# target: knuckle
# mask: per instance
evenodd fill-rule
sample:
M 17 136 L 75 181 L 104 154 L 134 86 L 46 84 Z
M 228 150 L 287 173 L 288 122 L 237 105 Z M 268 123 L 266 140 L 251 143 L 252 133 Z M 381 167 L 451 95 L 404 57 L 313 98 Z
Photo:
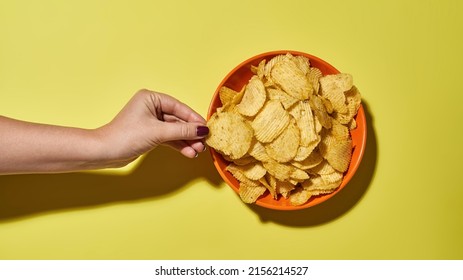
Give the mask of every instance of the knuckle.
M 183 139 L 187 139 L 192 137 L 193 133 L 193 128 L 192 130 L 191 126 L 185 124 L 181 126 L 181 136 Z

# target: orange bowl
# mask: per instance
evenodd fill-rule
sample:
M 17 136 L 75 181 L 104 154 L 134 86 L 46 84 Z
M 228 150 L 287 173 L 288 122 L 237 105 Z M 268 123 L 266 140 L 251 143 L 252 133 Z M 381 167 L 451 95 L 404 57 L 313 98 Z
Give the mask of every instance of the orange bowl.
M 353 147 L 352 158 L 348 169 L 345 173 L 340 186 L 333 192 L 329 194 L 311 197 L 305 204 L 297 206 L 291 205 L 288 200 L 281 196 L 276 200 L 267 192 L 256 201 L 256 204 L 263 207 L 278 210 L 294 210 L 303 209 L 317 205 L 331 198 L 343 189 L 351 179 L 357 170 L 364 153 L 366 142 L 366 120 L 363 106 L 361 105 L 355 118 L 358 126 L 351 132 Z M 298 51 L 280 50 L 260 54 L 246 60 L 234 68 L 222 81 L 218 86 L 214 94 L 210 104 L 207 116 L 208 121 L 218 108 L 222 106 L 219 96 L 219 90 L 222 86 L 226 86 L 239 92 L 253 75 L 251 70 L 251 66 L 257 66 L 263 59 L 270 60 L 272 57 L 283 54 L 290 53 L 295 56 L 299 55 L 309 58 L 311 65 L 320 69 L 323 75 L 340 73 L 336 68 L 318 57 Z M 225 182 L 238 194 L 239 188 L 239 182 L 225 169 L 229 163 L 221 155 L 212 148 L 210 149 L 214 164 L 218 172 Z

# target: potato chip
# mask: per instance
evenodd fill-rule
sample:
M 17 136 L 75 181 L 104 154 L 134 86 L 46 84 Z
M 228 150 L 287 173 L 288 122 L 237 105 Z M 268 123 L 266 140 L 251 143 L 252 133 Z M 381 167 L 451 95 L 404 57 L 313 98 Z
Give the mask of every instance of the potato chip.
M 254 186 L 241 182 L 240 185 L 239 191 L 239 195 L 243 202 L 248 203 L 254 203 L 258 198 L 264 194 L 267 189 L 263 186 L 262 185 Z
M 257 75 L 263 82 L 265 73 L 264 72 L 264 68 L 266 64 L 266 60 L 264 58 L 258 65 L 257 67 L 253 65 L 252 67 L 251 65 L 251 71 L 256 75 Z
M 271 71 L 276 64 L 282 61 L 287 61 L 291 59 L 293 55 L 289 54 L 285 54 L 287 55 L 278 55 L 269 60 L 264 67 L 264 76 L 267 80 L 271 80 Z
M 276 182 L 275 178 L 267 173 L 264 177 L 259 180 L 260 183 L 269 190 L 269 191 L 271 195 L 274 199 L 277 199 L 278 194 L 276 188 Z
M 217 113 L 224 112 L 237 112 L 236 105 L 240 103 L 243 96 L 245 87 L 244 87 L 238 92 L 234 91 L 235 95 L 230 100 L 226 99 L 230 96 L 225 97 L 227 96 L 224 95 L 231 95 L 229 94 L 233 92 L 229 91 L 232 89 L 222 89 L 225 87 L 221 87 L 219 91 L 219 98 L 220 96 L 220 90 L 227 92 L 228 93 L 222 93 L 225 103 L 222 102 L 222 107 L 217 108 Z
M 246 155 L 238 159 L 233 159 L 229 156 L 225 155 L 222 155 L 225 160 L 231 162 L 232 162 L 237 165 L 246 165 L 252 163 L 258 162 L 255 158 L 247 154 Z
M 315 67 L 310 67 L 310 69 L 308 73 L 306 75 L 309 82 L 312 85 L 314 94 L 318 94 L 319 92 L 320 85 L 319 80 L 323 75 L 320 69 L 319 69 Z
M 264 143 L 268 143 L 272 141 L 280 134 L 281 134 L 288 124 L 290 120 L 290 117 L 287 111 L 285 110 L 280 102 L 275 100 L 269 100 L 262 109 L 256 116 L 252 122 L 251 125 L 254 130 L 255 136 L 260 142 Z
M 251 146 L 249 150 L 249 154 L 254 158 L 259 161 L 263 162 L 271 160 L 266 151 L 264 146 L 259 141 L 255 140 L 253 140 Z
M 341 113 L 347 113 L 346 99 L 344 93 L 342 89 L 338 87 L 338 80 L 341 77 L 337 75 L 328 75 L 320 78 L 320 84 L 321 88 L 320 95 L 330 101 L 334 111 Z
M 328 113 L 324 104 L 321 98 L 317 95 L 313 95 L 309 100 L 310 107 L 312 108 L 314 114 L 318 120 L 321 125 L 326 128 L 331 128 L 331 117 Z
M 349 124 L 352 120 L 356 121 L 354 119 L 355 115 L 356 115 L 361 103 L 361 98 L 360 94 L 358 90 L 354 85 L 351 89 L 345 92 L 347 107 L 347 112 L 345 113 L 334 112 L 333 116 L 337 120 L 342 124 Z
M 341 172 L 335 171 L 335 172 L 324 174 L 320 174 L 321 179 L 324 183 L 326 185 L 335 183 L 336 184 L 340 184 L 343 178 L 343 173 Z
M 284 181 L 280 181 L 275 179 L 275 186 L 276 192 L 277 194 L 281 194 L 284 198 L 288 198 L 292 190 L 293 190 L 297 187 L 294 186 L 296 185 L 289 182 Z
M 336 120 L 334 118 L 332 121 L 332 125 L 331 129 L 330 134 L 331 135 L 338 140 L 347 140 L 350 138 L 350 134 L 349 129 L 347 126 L 343 125 Z
M 312 195 L 309 191 L 304 188 L 298 188 L 292 192 L 291 193 L 289 197 L 289 201 L 291 205 L 296 206 L 302 205 L 308 201 Z
M 331 101 L 323 97 L 321 97 L 322 102 L 325 107 L 326 111 L 328 114 L 332 114 L 334 111 L 333 105 L 332 105 Z
M 350 90 L 353 84 L 352 76 L 350 74 L 342 73 L 324 76 L 320 78 L 321 95 L 330 101 L 333 107 L 333 110 L 339 113 L 347 113 L 346 98 L 344 92 Z
M 289 112 L 295 119 L 298 127 L 300 131 L 300 145 L 307 147 L 312 143 L 318 139 L 318 136 L 315 130 L 315 124 L 313 114 L 310 106 L 308 102 L 304 101 L 300 101 L 292 107 Z
M 289 165 L 288 165 L 280 163 L 274 160 L 270 160 L 262 163 L 267 172 L 273 176 L 277 179 L 283 181 L 287 180 L 292 177 L 291 176 L 295 169 L 296 168 Z
M 296 121 L 292 118 L 290 122 L 286 127 L 282 133 L 273 141 L 269 143 L 264 146 L 267 153 L 271 158 L 277 161 L 282 163 L 287 162 L 293 159 L 298 151 L 300 139 L 300 133 L 299 129 L 296 125 Z
M 303 170 L 300 169 L 294 166 L 291 165 L 289 166 L 293 167 L 292 171 L 290 175 L 290 179 L 291 179 L 295 181 L 300 182 L 310 178 L 309 174 Z
M 317 150 L 313 150 L 308 157 L 301 161 L 292 161 L 291 164 L 298 168 L 302 170 L 307 170 L 316 166 L 320 164 L 324 159 Z
M 297 153 L 293 160 L 299 162 L 304 160 L 310 156 L 313 151 L 318 145 L 321 139 L 320 136 L 316 141 L 312 142 L 309 146 L 299 146 Z
M 272 88 L 268 88 L 267 90 L 268 96 L 270 100 L 277 100 L 281 102 L 285 110 L 286 109 L 287 110 L 299 100 L 287 94 L 287 93 L 280 89 Z
M 307 76 L 309 74 L 310 70 L 310 63 L 308 58 L 303 56 L 292 56 L 291 59 L 302 72 L 303 74 Z
M 232 102 L 233 98 L 240 93 L 228 87 L 224 86 L 219 89 L 219 97 L 221 101 L 222 104 L 224 105 Z
M 257 163 L 251 163 L 246 165 L 238 166 L 237 166 L 247 178 L 254 181 L 259 180 L 264 177 L 267 172 L 260 162 L 255 162 Z
M 253 131 L 251 126 L 239 114 L 232 112 L 223 112 L 219 113 L 215 113 L 208 122 L 208 125 L 210 132 L 206 139 L 206 143 L 221 153 L 228 156 L 233 159 L 238 159 L 245 155 L 249 149 L 253 136 Z
M 355 129 L 357 126 L 356 120 L 354 119 L 355 118 L 351 119 L 347 125 L 348 129 L 351 130 Z
M 308 157 L 309 157 L 315 147 L 316 146 L 312 147 L 299 146 L 296 155 L 293 159 L 293 161 L 299 162 L 304 160 Z
M 226 170 L 230 172 L 239 182 L 244 183 L 249 186 L 254 186 L 256 187 L 260 185 L 260 184 L 258 181 L 249 179 L 249 178 L 245 176 L 243 171 L 238 165 L 231 163 L 226 168 Z
M 342 173 L 335 173 L 330 174 L 326 175 L 313 175 L 310 179 L 305 181 L 300 184 L 305 189 L 309 191 L 314 195 L 322 193 L 326 194 L 333 191 L 338 188 L 342 181 Z
M 337 140 L 333 135 L 329 133 L 324 133 L 325 137 L 322 137 L 322 141 L 319 145 L 320 153 L 328 162 L 332 167 L 341 172 L 347 171 L 350 161 L 352 153 L 352 141 L 350 138 L 346 140 Z
M 236 106 L 239 113 L 245 116 L 252 116 L 256 115 L 258 111 L 262 108 L 266 100 L 267 96 L 265 87 L 263 83 L 258 77 L 259 76 L 254 75 L 250 80 L 245 88 L 244 94 L 239 104 Z
M 271 71 L 271 78 L 275 84 L 281 88 L 287 93 L 296 99 L 303 100 L 308 99 L 312 95 L 313 91 L 312 85 L 310 84 L 305 75 L 297 66 L 293 61 L 289 60 L 277 62 Z
M 311 168 L 306 171 L 310 174 L 312 174 L 325 175 L 334 173 L 337 171 L 325 160 L 323 160 L 317 165 Z

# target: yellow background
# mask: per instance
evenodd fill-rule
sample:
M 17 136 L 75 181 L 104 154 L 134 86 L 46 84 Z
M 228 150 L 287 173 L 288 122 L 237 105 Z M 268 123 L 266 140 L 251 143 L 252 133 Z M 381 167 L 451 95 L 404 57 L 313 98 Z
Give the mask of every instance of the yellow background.
M 462 120 L 463 40 L 462 1 L 237 1 L 50 1 L 1 1 L 0 7 L 0 114 L 31 121 L 90 128 L 97 127 L 109 121 L 138 89 L 147 88 L 168 93 L 183 101 L 205 116 L 211 96 L 223 77 L 240 62 L 259 53 L 283 49 L 303 51 L 325 59 L 343 72 L 351 73 L 362 94 L 369 124 L 366 154 L 357 174 L 346 188 L 332 199 L 311 209 L 294 212 L 280 212 L 243 204 L 217 174 L 207 152 L 196 159 L 187 159 L 167 148 L 160 148 L 125 169 L 71 174 L 0 176 L 0 258 L 5 259 L 463 259 L 463 247 Z

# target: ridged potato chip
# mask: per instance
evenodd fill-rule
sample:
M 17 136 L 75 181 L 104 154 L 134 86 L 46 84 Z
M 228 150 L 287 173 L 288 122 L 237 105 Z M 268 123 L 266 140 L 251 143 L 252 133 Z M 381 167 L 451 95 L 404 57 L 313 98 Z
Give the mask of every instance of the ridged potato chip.
M 281 89 L 273 88 L 268 88 L 267 90 L 268 96 L 270 100 L 277 100 L 281 102 L 284 108 L 284 109 L 288 110 L 291 106 L 298 102 L 299 100 L 291 96 L 282 90 Z
M 321 96 L 329 100 L 333 107 L 333 111 L 340 113 L 347 113 L 346 97 L 344 92 L 349 90 L 353 84 L 351 75 L 343 73 L 339 73 L 341 74 L 336 74 L 324 76 L 320 78 Z
M 263 186 L 267 188 L 271 195 L 274 199 L 277 199 L 278 195 L 276 188 L 276 182 L 274 178 L 274 177 L 267 173 L 264 177 L 259 180 L 259 182 L 261 182 Z
M 263 81 L 264 79 L 265 74 L 264 72 L 264 68 L 266 64 L 266 60 L 264 59 L 256 66 L 252 65 L 251 67 L 251 71 L 256 75 Z
M 350 161 L 352 153 L 352 141 L 350 138 L 346 140 L 339 140 L 334 136 L 328 132 L 329 133 L 324 133 L 325 137 L 322 137 L 322 141 L 319 145 L 320 153 L 328 162 L 332 167 L 341 172 L 347 171 Z
M 240 185 L 239 191 L 239 195 L 243 202 L 248 203 L 254 203 L 258 198 L 264 194 L 267 189 L 264 186 L 260 185 L 255 186 L 253 185 L 249 185 L 245 183 L 241 182 Z
M 258 111 L 262 108 L 266 100 L 267 96 L 265 87 L 262 81 L 255 75 L 249 81 L 245 88 L 244 94 L 239 104 L 236 106 L 239 113 L 245 116 L 252 116 L 256 115 Z
M 296 206 L 302 205 L 308 201 L 312 195 L 309 191 L 304 188 L 301 188 L 299 187 L 289 195 L 289 201 L 291 205 Z
M 313 88 L 314 94 L 318 94 L 319 92 L 320 85 L 319 80 L 323 75 L 320 69 L 319 69 L 315 67 L 310 67 L 310 69 L 308 73 L 307 74 L 307 78 L 309 82 L 312 86 Z
M 271 159 L 268 155 L 263 144 L 260 142 L 256 140 L 253 140 L 250 147 L 249 154 L 257 160 L 263 162 L 265 162 L 271 160 Z
M 242 157 L 237 159 L 233 159 L 230 157 L 226 155 L 222 155 L 222 156 L 226 161 L 231 162 L 232 162 L 237 165 L 243 166 L 248 164 L 257 162 L 257 160 L 253 157 L 247 154 Z
M 261 111 L 257 114 L 251 124 L 251 125 L 254 130 L 255 136 L 257 140 L 263 143 L 268 143 L 274 140 L 277 136 L 281 134 L 288 124 L 290 120 L 290 117 L 287 111 L 285 110 L 280 102 L 275 100 L 269 100 L 264 106 Z
M 314 118 L 311 107 L 308 102 L 304 101 L 300 101 L 290 108 L 289 112 L 295 119 L 300 132 L 300 146 L 308 147 L 312 143 L 318 139 L 318 136 L 315 130 L 315 123 Z
M 321 97 L 317 95 L 313 95 L 309 100 L 310 107 L 312 108 L 314 114 L 317 118 L 319 122 L 323 127 L 327 128 L 331 128 L 331 120 L 332 118 L 328 113 L 324 103 Z
M 205 142 L 210 146 L 233 159 L 238 159 L 245 155 L 249 149 L 253 136 L 253 132 L 252 128 L 243 117 L 236 113 L 232 112 L 223 112 L 219 113 L 215 113 L 208 122 L 208 125 L 210 132 Z
M 246 165 L 238 166 L 238 168 L 242 170 L 243 174 L 249 179 L 254 181 L 259 180 L 264 177 L 267 172 L 260 162 L 255 162 Z
M 239 182 L 244 183 L 248 186 L 254 186 L 256 187 L 260 185 L 260 183 L 256 180 L 252 180 L 245 176 L 243 171 L 238 165 L 231 163 L 226 168 L 226 170 L 230 172 Z
M 291 59 L 302 72 L 303 74 L 307 76 L 309 73 L 311 68 L 310 66 L 310 62 L 308 58 L 303 56 L 291 56 Z
M 295 63 L 292 60 L 278 61 L 271 70 L 271 80 L 277 85 L 290 95 L 295 98 L 299 100 L 303 100 L 308 99 L 312 95 L 313 91 L 312 86 L 307 79 L 303 71 L 299 69 Z
M 291 191 L 292 191 L 296 188 L 295 184 L 285 181 L 280 181 L 275 179 L 275 186 L 276 192 L 277 194 L 281 194 L 284 198 L 288 198 L 290 195 Z
M 300 145 L 300 131 L 296 124 L 295 118 L 294 120 L 293 118 L 280 135 L 273 141 L 269 143 L 264 146 L 267 153 L 271 158 L 279 162 L 283 163 L 291 161 L 295 156 L 297 152 Z
M 231 89 L 228 87 L 224 86 L 220 88 L 219 93 L 219 97 L 222 104 L 223 105 L 231 103 L 233 99 L 238 93 L 232 89 Z
M 308 173 L 311 174 L 325 175 L 335 173 L 336 171 L 326 160 L 322 160 L 320 163 L 313 167 L 308 170 Z
M 361 103 L 361 98 L 360 94 L 358 90 L 354 85 L 351 89 L 345 92 L 346 99 L 347 105 L 347 111 L 346 113 L 334 112 L 333 116 L 337 120 L 342 124 L 348 124 L 352 121 L 355 121 L 354 117 L 356 115 Z M 352 127 L 355 128 L 355 126 Z
M 269 84 L 273 84 L 273 80 L 272 82 L 271 80 L 271 72 L 274 66 L 278 63 L 283 61 L 287 61 L 291 59 L 293 55 L 289 54 L 284 54 L 286 55 L 278 55 L 269 60 L 268 63 L 265 64 L 263 69 L 263 73 L 266 80 L 271 81 Z
M 290 178 L 289 182 L 301 182 L 310 178 L 309 174 L 303 170 L 293 166 L 291 167 L 295 167 L 294 168 L 290 176 Z
M 292 161 L 291 164 L 302 170 L 307 170 L 316 166 L 320 164 L 324 159 L 317 150 L 313 150 L 308 157 L 300 161 L 295 161 L 297 160 Z
M 341 184 L 342 180 L 342 173 L 335 172 L 335 173 L 324 175 L 316 175 L 311 177 L 310 179 L 303 182 L 301 184 L 302 187 L 310 192 L 314 195 L 324 194 L 329 193 L 333 191 Z
M 274 160 L 270 160 L 266 162 L 263 162 L 263 165 L 268 172 L 270 174 L 280 181 L 285 181 L 291 178 L 292 175 L 294 171 L 295 172 L 296 167 L 278 162 Z

